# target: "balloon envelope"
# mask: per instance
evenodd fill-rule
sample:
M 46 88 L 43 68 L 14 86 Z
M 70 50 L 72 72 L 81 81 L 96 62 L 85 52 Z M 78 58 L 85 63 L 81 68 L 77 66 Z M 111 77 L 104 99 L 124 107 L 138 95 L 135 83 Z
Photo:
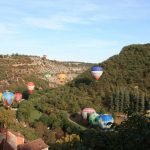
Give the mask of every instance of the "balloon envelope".
M 29 82 L 27 83 L 27 87 L 28 89 L 30 94 L 33 93 L 34 87 L 35 89 L 35 84 L 33 82 Z
M 58 74 L 58 79 L 60 83 L 64 83 L 66 81 L 67 77 L 67 75 L 63 73 L 59 73 L 61 74 Z
M 114 122 L 114 120 L 111 114 L 100 114 L 98 118 L 98 122 L 100 127 L 103 129 L 107 129 L 111 127 Z
M 6 92 L 3 93 L 2 96 L 4 103 L 4 104 L 7 108 L 10 107 L 10 106 L 14 100 L 14 94 L 11 92 L 6 91 Z
M 51 78 L 51 74 L 48 72 L 47 71 L 44 75 L 45 79 L 49 80 Z
M 89 115 L 92 113 L 96 113 L 95 109 L 91 108 L 84 108 L 82 111 L 82 115 L 83 119 L 87 119 L 88 118 L 88 114 Z
M 15 95 L 15 99 L 17 102 L 21 101 L 22 97 L 22 93 L 16 92 Z
M 103 73 L 103 68 L 99 66 L 94 66 L 91 68 L 91 72 L 95 79 L 98 80 L 101 76 Z
M 0 101 L 2 101 L 2 93 L 0 93 Z
M 98 118 L 99 114 L 95 113 L 91 113 L 93 114 L 90 114 L 89 119 L 89 123 L 91 123 L 93 125 L 97 125 L 98 123 Z

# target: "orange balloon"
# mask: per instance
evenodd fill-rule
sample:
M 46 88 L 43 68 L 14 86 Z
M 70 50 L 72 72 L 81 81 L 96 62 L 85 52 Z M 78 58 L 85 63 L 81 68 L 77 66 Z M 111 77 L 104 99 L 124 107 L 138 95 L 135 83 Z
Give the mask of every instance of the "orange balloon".
M 59 75 L 58 73 L 58 79 L 60 83 L 64 83 L 66 81 L 67 77 L 68 76 L 64 73 L 60 73 Z

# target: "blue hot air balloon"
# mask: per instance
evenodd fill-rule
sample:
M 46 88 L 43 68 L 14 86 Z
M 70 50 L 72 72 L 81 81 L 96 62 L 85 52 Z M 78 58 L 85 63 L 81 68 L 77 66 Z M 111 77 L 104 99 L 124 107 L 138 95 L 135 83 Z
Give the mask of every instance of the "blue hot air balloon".
M 3 101 L 5 106 L 6 106 L 8 109 L 14 100 L 14 94 L 11 92 L 6 91 L 6 92 L 3 93 L 2 96 Z
M 114 120 L 111 114 L 100 114 L 98 118 L 97 118 L 99 126 L 103 129 L 109 129 L 112 125 L 114 122 Z
M 94 66 L 91 68 L 91 72 L 92 74 L 95 78 L 97 80 L 100 78 L 103 72 L 103 68 L 99 66 Z

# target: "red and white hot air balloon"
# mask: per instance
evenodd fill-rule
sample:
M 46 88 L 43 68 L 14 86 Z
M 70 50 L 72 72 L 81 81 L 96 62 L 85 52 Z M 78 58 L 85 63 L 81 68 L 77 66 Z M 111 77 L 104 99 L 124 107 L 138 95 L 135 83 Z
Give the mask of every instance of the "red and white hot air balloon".
M 91 108 L 84 108 L 82 111 L 82 116 L 84 120 L 85 118 L 85 120 L 89 117 L 87 116 L 93 113 L 96 113 L 95 109 Z
M 34 90 L 35 86 L 36 85 L 32 82 L 28 82 L 27 85 L 27 89 L 28 87 L 29 94 L 32 94 Z
M 22 93 L 16 92 L 15 95 L 15 100 L 16 102 L 20 102 L 22 98 Z
M 98 80 L 99 80 L 99 79 L 103 73 L 103 68 L 99 66 L 94 66 L 91 68 L 91 72 L 95 79 Z

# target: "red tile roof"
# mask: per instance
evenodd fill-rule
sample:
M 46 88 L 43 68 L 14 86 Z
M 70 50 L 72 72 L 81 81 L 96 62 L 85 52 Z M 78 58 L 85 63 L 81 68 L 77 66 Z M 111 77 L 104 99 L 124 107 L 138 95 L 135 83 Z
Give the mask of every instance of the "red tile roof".
M 37 139 L 35 140 L 25 144 L 22 144 L 18 146 L 18 150 L 41 150 L 45 148 L 48 148 L 48 144 L 47 146 L 42 139 Z
M 1 143 L 0 146 L 0 150 L 14 150 L 14 148 L 12 148 L 10 144 L 4 139 Z

